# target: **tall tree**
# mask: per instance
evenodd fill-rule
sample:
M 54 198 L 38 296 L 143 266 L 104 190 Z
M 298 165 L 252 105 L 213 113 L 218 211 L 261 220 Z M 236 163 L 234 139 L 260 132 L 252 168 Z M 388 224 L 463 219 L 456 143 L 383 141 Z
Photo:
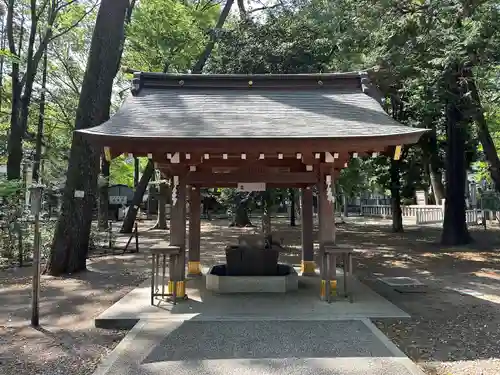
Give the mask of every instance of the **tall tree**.
M 465 187 L 466 181 L 466 166 L 465 148 L 468 119 L 464 115 L 463 111 L 464 91 L 463 77 L 461 67 L 457 64 L 452 64 L 445 73 L 444 78 L 444 83 L 447 89 L 447 104 L 446 108 L 447 128 L 447 144 L 446 171 L 446 191 L 445 212 L 441 242 L 445 245 L 461 245 L 469 243 L 471 239 L 467 228 L 466 219 Z
M 74 1 L 56 0 L 29 0 L 28 15 L 24 16 L 24 4 L 15 0 L 7 0 L 7 8 L 6 27 L 10 54 L 17 58 L 12 64 L 11 74 L 12 84 L 11 119 L 8 143 L 7 175 L 8 179 L 19 179 L 21 175 L 21 165 L 23 154 L 22 141 L 28 134 L 28 120 L 34 85 L 40 61 L 49 43 L 72 29 L 94 9 L 92 5 L 89 10 L 82 5 Z M 29 18 L 29 27 L 27 34 L 27 45 L 24 45 L 25 36 L 24 23 L 25 18 Z M 22 21 L 20 25 L 16 25 L 16 13 L 22 13 Z M 21 71 L 21 61 L 25 61 L 25 71 Z M 19 29 L 18 43 L 16 46 L 16 29 Z M 63 14 L 66 18 L 65 22 L 58 22 Z M 21 54 L 23 47 L 26 55 L 21 59 Z M 41 33 L 38 44 L 36 40 L 39 33 Z
M 110 163 L 105 156 L 104 149 L 101 153 L 101 169 L 100 182 L 98 187 L 99 193 L 98 218 L 98 225 L 101 230 L 105 230 L 109 228 L 108 219 L 109 221 L 109 187 L 111 167 Z M 131 0 L 127 12 L 125 22 L 126 25 L 130 24 L 133 11 L 137 0 Z M 116 69 L 115 76 L 118 72 L 123 54 L 123 50 L 125 41 L 125 34 L 123 34 L 123 38 L 120 45 L 121 49 L 120 56 Z
M 47 77 L 48 61 L 47 50 L 45 50 L 43 58 L 42 75 L 41 90 L 39 108 L 39 116 L 36 137 L 36 141 L 34 161 L 32 173 L 32 177 L 34 181 L 39 181 L 41 165 L 42 157 L 43 136 L 45 116 L 46 96 Z
M 61 213 L 56 229 L 49 259 L 46 270 L 50 275 L 57 275 L 85 270 L 92 219 L 93 208 L 96 200 L 96 186 L 97 182 L 99 153 L 80 135 L 75 133 L 72 144 L 69 161 L 66 185 L 64 190 Z M 82 129 L 99 125 L 109 118 L 113 82 L 120 60 L 126 14 L 129 7 L 129 0 L 102 0 L 100 6 L 95 25 L 85 74 L 76 115 L 75 128 Z M 84 197 L 76 193 L 83 190 Z

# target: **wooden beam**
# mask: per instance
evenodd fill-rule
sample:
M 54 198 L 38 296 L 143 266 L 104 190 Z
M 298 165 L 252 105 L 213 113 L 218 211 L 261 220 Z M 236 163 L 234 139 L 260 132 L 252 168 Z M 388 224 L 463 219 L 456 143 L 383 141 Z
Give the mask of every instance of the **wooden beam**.
M 276 154 L 280 153 L 293 155 L 299 152 L 303 154 L 329 151 L 340 152 L 348 152 L 352 151 L 363 152 L 404 144 L 413 144 L 419 140 L 421 133 L 417 132 L 412 132 L 407 134 L 399 134 L 384 136 L 337 138 L 297 138 L 290 139 L 284 138 L 248 139 L 218 139 L 214 138 L 206 139 L 181 138 L 177 139 L 152 137 L 126 137 L 107 135 L 87 134 L 87 138 L 94 144 L 115 148 L 123 152 L 130 152 L 136 154 L 152 152 L 168 152 L 173 153 L 177 152 L 186 153 L 201 152 L 212 154 L 232 153 L 241 155 L 241 153 L 265 153 L 266 157 L 270 154 Z
M 302 161 L 295 158 L 280 159 L 276 158 L 268 158 L 261 160 L 257 158 L 250 158 L 247 153 L 247 159 L 235 158 L 230 158 L 226 159 L 220 158 L 213 158 L 211 155 L 209 160 L 191 160 L 182 162 L 181 165 L 194 165 L 206 167 L 236 167 L 251 166 L 274 167 L 284 167 L 295 166 L 299 167 L 305 164 L 316 164 L 317 162 L 312 161 L 308 163 L 302 163 Z M 158 166 L 168 166 L 173 165 L 168 161 L 158 161 Z
M 315 184 L 317 181 L 317 174 L 312 172 L 275 173 L 249 174 L 244 171 L 240 171 L 235 173 L 222 173 L 216 174 L 204 172 L 193 172 L 188 174 L 187 179 L 187 184 L 194 185 L 200 185 L 204 186 L 218 184 L 234 184 L 248 182 L 265 182 L 271 184 L 281 184 L 287 186 L 294 184 Z
M 310 183 L 266 183 L 266 188 L 296 188 L 300 189 L 309 186 L 313 186 L 316 184 Z M 238 188 L 238 183 L 220 182 L 206 182 L 202 184 L 198 184 L 195 186 L 206 188 Z

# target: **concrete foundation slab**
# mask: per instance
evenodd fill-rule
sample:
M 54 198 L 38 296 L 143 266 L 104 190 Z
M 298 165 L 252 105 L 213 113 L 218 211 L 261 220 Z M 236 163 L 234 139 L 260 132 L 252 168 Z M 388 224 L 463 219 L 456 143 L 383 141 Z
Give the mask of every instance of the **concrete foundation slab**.
M 278 299 L 275 294 L 217 294 L 207 290 L 205 277 L 187 281 L 187 294 L 190 300 L 180 301 L 175 306 L 166 302 L 158 302 L 153 307 L 150 303 L 150 284 L 149 280 L 133 290 L 95 319 L 95 325 L 100 328 L 131 329 L 140 319 L 177 321 L 190 320 L 212 321 L 225 320 L 235 321 L 276 320 L 340 320 L 360 318 L 380 318 L 384 317 L 409 318 L 407 314 L 354 278 L 350 281 L 355 301 L 351 303 L 339 296 L 338 300 L 329 304 L 320 300 L 320 278 L 299 277 L 298 290 L 294 292 L 280 294 Z M 343 277 L 338 269 L 338 288 L 339 294 L 343 289 Z
M 393 348 L 371 323 L 360 320 L 351 321 L 282 321 L 218 322 L 196 321 L 171 322 L 163 321 L 149 321 L 133 331 L 117 347 L 109 357 L 99 367 L 93 375 L 119 375 L 123 374 L 148 375 L 160 374 L 195 375 L 237 374 L 246 375 L 313 374 L 326 375 L 423 375 L 416 366 L 397 349 Z
M 405 287 L 424 286 L 424 284 L 418 280 L 414 278 L 406 277 L 382 277 L 378 278 L 378 280 L 392 287 Z
M 417 279 L 408 277 L 381 277 L 377 279 L 386 285 L 392 287 L 396 291 L 402 293 L 425 293 L 427 290 L 427 286 L 421 282 Z

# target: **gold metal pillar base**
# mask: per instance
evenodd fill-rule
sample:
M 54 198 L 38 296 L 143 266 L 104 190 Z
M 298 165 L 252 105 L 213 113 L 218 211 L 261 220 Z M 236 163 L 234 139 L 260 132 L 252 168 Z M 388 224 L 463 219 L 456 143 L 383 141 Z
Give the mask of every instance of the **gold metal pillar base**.
M 335 280 L 330 280 L 330 295 L 332 296 L 336 296 L 337 294 L 337 281 Z M 321 280 L 321 284 L 320 295 L 321 299 L 326 299 L 326 280 Z
M 186 282 L 184 281 L 177 281 L 176 284 L 176 294 L 177 298 L 185 298 L 186 296 Z M 174 290 L 174 281 L 169 280 L 168 282 L 168 286 L 167 291 L 168 289 L 168 294 L 172 295 Z
M 188 275 L 191 276 L 202 276 L 201 267 L 200 261 L 188 261 Z
M 301 271 L 302 275 L 308 276 L 306 275 L 311 275 L 311 276 L 316 274 L 315 269 L 316 269 L 316 265 L 314 261 L 305 261 L 303 260 L 301 264 Z

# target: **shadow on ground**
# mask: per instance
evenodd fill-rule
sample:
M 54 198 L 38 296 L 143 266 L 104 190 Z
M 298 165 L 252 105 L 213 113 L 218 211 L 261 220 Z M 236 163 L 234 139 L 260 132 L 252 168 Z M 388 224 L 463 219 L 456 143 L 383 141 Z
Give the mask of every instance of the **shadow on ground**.
M 392 234 L 388 221 L 366 223 L 348 222 L 337 227 L 337 242 L 351 244 L 359 250 L 356 255 L 357 273 L 361 280 L 413 317 L 409 320 L 376 320 L 376 324 L 410 357 L 425 366 L 430 374 L 498 374 L 498 370 L 483 370 L 474 366 L 483 366 L 485 361 L 500 358 L 500 312 L 500 231 L 474 228 L 471 232 L 475 240 L 474 245 L 458 248 L 444 248 L 439 245 L 440 228 L 407 228 L 403 234 Z M 146 278 L 149 273 L 148 247 L 160 240 L 168 240 L 169 231 L 145 231 L 152 223 L 145 223 L 140 226 L 140 254 L 132 254 L 94 254 L 88 262 L 89 268 L 86 272 L 59 278 L 44 276 L 42 280 L 41 311 L 43 329 L 35 330 L 26 326 L 30 316 L 31 268 L 0 270 L 0 367 L 7 369 L 7 374 L 26 373 L 59 373 L 51 368 L 57 365 L 71 373 L 87 373 L 114 344 L 123 337 L 123 333 L 93 329 L 93 318 Z M 201 255 L 204 266 L 224 262 L 224 248 L 228 243 L 235 242 L 240 234 L 258 231 L 258 228 L 228 228 L 229 220 L 202 221 Z M 282 240 L 288 251 L 281 255 L 281 262 L 300 265 L 300 221 L 295 228 L 290 228 L 284 219 L 273 221 L 273 229 Z M 427 293 L 401 294 L 382 286 L 376 279 L 381 276 L 414 276 L 428 285 Z M 117 236 L 117 246 L 125 245 L 128 236 Z M 466 361 L 474 367 L 463 368 L 460 361 Z

